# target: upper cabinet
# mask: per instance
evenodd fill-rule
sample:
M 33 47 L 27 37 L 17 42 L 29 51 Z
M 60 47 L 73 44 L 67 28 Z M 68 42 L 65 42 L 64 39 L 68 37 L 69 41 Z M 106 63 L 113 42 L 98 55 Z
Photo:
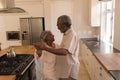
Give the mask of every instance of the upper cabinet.
M 115 19 L 114 23 L 115 21 L 114 26 L 114 47 L 120 50 L 120 30 L 119 32 L 120 28 L 120 0 L 116 0 L 115 3 Z
M 95 27 L 100 27 L 100 1 L 98 0 L 90 0 L 90 16 L 89 14 L 90 18 L 89 16 L 90 20 L 90 26 Z

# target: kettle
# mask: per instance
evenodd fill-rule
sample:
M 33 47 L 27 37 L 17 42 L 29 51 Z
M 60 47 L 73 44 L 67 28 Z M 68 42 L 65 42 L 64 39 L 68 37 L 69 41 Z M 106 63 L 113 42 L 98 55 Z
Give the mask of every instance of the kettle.
M 8 51 L 7 52 L 7 57 L 9 58 L 16 57 L 16 54 L 13 48 L 12 48 Z

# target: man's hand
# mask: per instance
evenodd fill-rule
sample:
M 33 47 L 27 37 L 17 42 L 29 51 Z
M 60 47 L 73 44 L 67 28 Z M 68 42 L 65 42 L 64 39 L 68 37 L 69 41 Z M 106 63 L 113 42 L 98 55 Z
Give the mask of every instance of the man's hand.
M 40 42 L 34 43 L 33 44 L 37 50 L 45 50 L 48 45 L 43 41 L 41 40 Z

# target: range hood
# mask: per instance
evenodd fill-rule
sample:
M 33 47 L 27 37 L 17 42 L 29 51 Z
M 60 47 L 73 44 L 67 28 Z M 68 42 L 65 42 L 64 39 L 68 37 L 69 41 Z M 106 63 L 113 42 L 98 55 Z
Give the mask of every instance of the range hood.
M 15 4 L 14 0 L 0 0 L 0 13 L 24 13 L 27 12 L 23 9 L 18 7 L 15 7 Z
M 111 0 L 98 0 L 101 1 L 106 2 L 109 1 L 113 1 Z

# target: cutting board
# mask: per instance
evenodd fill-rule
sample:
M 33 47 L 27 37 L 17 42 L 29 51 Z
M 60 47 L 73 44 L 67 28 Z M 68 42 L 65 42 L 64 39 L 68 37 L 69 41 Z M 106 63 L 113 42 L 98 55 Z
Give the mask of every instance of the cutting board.
M 120 70 L 120 53 L 114 53 L 112 54 L 95 54 L 96 57 L 104 67 L 108 70 Z

